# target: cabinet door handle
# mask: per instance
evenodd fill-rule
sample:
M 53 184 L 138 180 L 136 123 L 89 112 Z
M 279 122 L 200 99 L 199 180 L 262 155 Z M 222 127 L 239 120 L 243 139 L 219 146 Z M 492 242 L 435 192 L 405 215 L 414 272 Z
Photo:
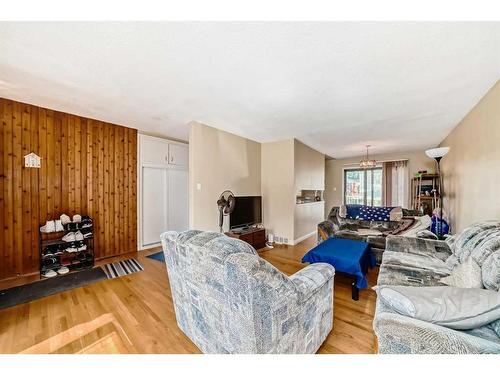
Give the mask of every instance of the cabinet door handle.
M 168 162 L 168 156 L 165 156 L 165 161 Z

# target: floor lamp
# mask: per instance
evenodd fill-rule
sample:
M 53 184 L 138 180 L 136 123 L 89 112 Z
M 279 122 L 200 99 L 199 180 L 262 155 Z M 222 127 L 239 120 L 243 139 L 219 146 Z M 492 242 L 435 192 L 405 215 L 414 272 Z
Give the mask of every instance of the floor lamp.
M 437 170 L 439 181 L 439 205 L 440 215 L 439 219 L 436 223 L 437 236 L 441 239 L 442 233 L 443 207 L 442 200 L 444 188 L 443 187 L 441 172 L 440 167 L 440 162 L 443 157 L 449 152 L 450 148 L 448 147 L 438 147 L 440 148 L 435 148 L 424 151 L 428 157 L 432 158 L 436 161 L 437 165 Z

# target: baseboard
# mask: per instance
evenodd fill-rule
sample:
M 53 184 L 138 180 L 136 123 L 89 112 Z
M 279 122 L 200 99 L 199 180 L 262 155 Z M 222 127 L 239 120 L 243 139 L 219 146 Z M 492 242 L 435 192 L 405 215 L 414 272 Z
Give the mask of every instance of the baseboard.
M 141 247 L 139 247 L 138 251 L 141 251 L 150 249 L 155 248 L 161 246 L 161 242 L 158 242 L 158 243 L 147 245 L 145 245 Z
M 295 245 L 316 234 L 316 231 L 314 231 L 310 233 L 305 235 L 298 238 L 293 241 L 292 245 Z

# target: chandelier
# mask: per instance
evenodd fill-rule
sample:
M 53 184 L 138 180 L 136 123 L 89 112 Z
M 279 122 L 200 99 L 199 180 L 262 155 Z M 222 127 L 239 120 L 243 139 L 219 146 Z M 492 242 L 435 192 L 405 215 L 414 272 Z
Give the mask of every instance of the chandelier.
M 366 158 L 362 160 L 361 160 L 359 164 L 361 168 L 371 168 L 375 167 L 377 163 L 376 160 L 370 159 L 369 158 L 369 154 L 368 150 L 370 146 L 371 145 L 367 145 L 366 148 Z

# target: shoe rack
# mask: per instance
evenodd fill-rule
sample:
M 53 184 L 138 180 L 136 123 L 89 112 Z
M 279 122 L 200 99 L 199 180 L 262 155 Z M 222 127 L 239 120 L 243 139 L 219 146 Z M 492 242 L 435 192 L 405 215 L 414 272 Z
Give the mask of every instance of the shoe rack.
M 47 278 L 42 276 L 46 270 L 53 270 L 55 271 L 63 266 L 70 268 L 67 274 L 93 268 L 95 264 L 94 245 L 93 220 L 89 228 L 88 223 L 79 222 L 77 223 L 71 222 L 63 225 L 64 230 L 56 232 L 46 233 L 39 231 L 39 254 L 40 264 L 39 266 L 40 278 Z M 91 234 L 81 240 L 68 242 L 62 240 L 63 236 L 71 232 L 77 231 L 81 231 Z M 72 250 L 81 246 L 86 244 L 86 249 L 77 251 Z

